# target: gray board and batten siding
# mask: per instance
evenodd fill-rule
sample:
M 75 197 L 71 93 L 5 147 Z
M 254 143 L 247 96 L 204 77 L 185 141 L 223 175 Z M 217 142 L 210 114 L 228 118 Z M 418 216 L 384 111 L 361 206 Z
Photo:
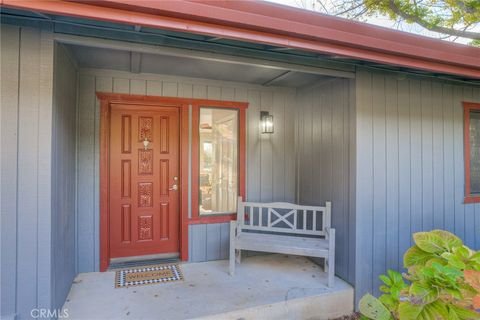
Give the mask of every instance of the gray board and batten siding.
M 77 70 L 75 62 L 71 59 L 66 49 L 61 45 L 57 45 L 55 50 L 54 77 L 52 154 L 52 272 L 53 306 L 55 310 L 61 308 L 70 290 L 70 286 L 77 273 L 76 262 L 76 243 L 75 239 L 76 229 L 76 182 L 77 110 Z
M 55 305 L 53 289 L 55 278 L 52 267 L 52 236 L 52 131 L 54 42 L 52 33 L 33 28 L 1 25 L 1 163 L 1 307 L 1 318 L 10 319 L 17 315 L 17 319 L 29 318 L 31 308 L 50 308 Z
M 350 283 L 354 283 L 355 275 L 355 192 L 354 188 L 355 156 L 355 80 L 336 78 L 297 91 L 297 130 L 296 134 L 297 154 L 297 191 L 298 203 L 305 205 L 316 205 L 323 206 L 328 201 L 332 201 L 332 227 L 336 229 L 336 251 L 335 258 L 336 274 Z
M 294 115 L 295 101 L 295 88 L 265 87 L 241 83 L 149 74 L 136 74 L 127 72 L 91 69 L 81 69 L 79 73 L 78 94 L 79 121 L 78 138 L 78 171 L 77 198 L 82 200 L 77 203 L 78 227 L 77 232 L 78 254 L 78 272 L 99 271 L 99 231 L 98 227 L 99 215 L 99 141 L 98 137 L 99 115 L 99 104 L 95 96 L 96 91 L 178 97 L 220 100 L 243 101 L 249 102 L 247 114 L 247 197 L 252 200 L 269 202 L 274 201 L 295 201 L 295 121 L 289 115 Z M 228 228 L 223 224 L 198 224 L 189 226 L 189 259 L 196 262 L 227 258 L 228 246 Z M 260 110 L 268 111 L 275 115 L 275 135 L 260 135 L 258 126 Z
M 357 149 L 356 180 L 356 299 L 360 298 L 365 292 L 379 293 L 378 288 L 380 284 L 378 277 L 388 269 L 401 270 L 403 266 L 403 254 L 412 245 L 412 233 L 424 230 L 443 229 L 456 233 L 471 248 L 480 249 L 480 204 L 464 204 L 464 141 L 463 137 L 464 121 L 462 101 L 480 102 L 480 87 L 456 84 L 429 78 L 413 77 L 391 73 L 374 72 L 367 69 L 358 68 L 356 80 L 356 145 Z

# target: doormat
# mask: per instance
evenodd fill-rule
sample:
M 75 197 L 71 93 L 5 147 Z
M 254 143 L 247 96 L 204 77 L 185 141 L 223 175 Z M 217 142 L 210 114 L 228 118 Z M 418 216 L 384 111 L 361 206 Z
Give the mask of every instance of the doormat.
M 161 283 L 183 280 L 183 276 L 179 264 L 165 264 L 163 265 L 152 265 L 126 269 L 116 271 L 115 286 L 116 288 L 120 288 L 133 286 L 137 286 Z

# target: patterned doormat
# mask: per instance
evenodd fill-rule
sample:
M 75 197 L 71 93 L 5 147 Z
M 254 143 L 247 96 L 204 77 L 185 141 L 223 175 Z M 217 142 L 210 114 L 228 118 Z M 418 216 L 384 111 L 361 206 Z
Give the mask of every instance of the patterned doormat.
M 183 280 L 183 276 L 179 264 L 165 264 L 163 265 L 152 265 L 139 267 L 120 270 L 116 271 L 115 284 L 115 288 L 120 288 L 132 286 L 136 286 L 169 282 Z

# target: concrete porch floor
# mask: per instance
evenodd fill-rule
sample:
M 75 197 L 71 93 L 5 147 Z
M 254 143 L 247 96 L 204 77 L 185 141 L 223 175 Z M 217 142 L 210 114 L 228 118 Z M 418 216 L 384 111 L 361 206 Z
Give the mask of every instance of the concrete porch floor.
M 353 287 L 336 277 L 334 289 L 326 287 L 326 275 L 318 266 L 305 257 L 279 255 L 264 255 L 245 258 L 237 267 L 235 276 L 231 277 L 228 273 L 228 260 L 199 263 L 185 263 L 181 265 L 185 281 L 116 289 L 114 285 L 115 272 L 93 273 L 82 273 L 77 276 L 63 308 L 68 309 L 69 319 L 193 319 L 197 318 L 210 319 L 330 319 L 351 313 L 353 309 Z

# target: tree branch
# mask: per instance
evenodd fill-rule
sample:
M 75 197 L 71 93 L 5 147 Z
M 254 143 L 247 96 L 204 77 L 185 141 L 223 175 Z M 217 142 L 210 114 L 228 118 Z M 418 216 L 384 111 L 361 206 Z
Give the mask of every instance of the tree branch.
M 475 32 L 463 30 L 457 30 L 450 28 L 440 26 L 432 25 L 418 17 L 407 13 L 401 10 L 396 4 L 394 0 L 389 0 L 389 7 L 394 13 L 403 18 L 412 21 L 417 24 L 429 30 L 458 37 L 468 38 L 476 40 L 480 40 L 480 32 Z

